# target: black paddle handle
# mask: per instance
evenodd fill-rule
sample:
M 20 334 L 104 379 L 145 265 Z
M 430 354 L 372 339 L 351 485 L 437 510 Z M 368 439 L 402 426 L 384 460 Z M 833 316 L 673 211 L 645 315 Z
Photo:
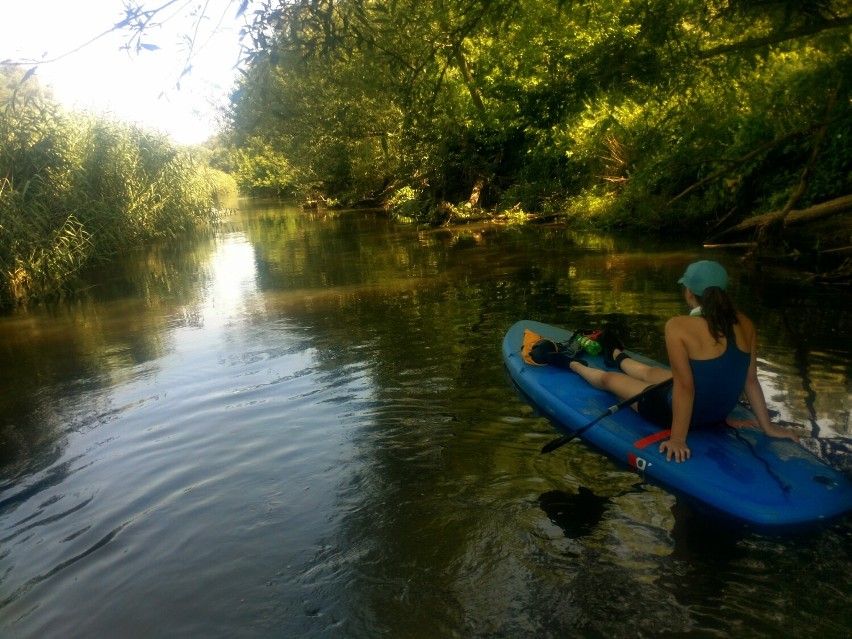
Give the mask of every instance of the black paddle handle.
M 673 383 L 673 379 L 671 378 L 645 388 L 643 391 L 612 406 L 593 420 L 579 429 L 563 436 L 550 442 L 543 447 L 541 451 L 542 454 L 548 453 L 568 443 L 588 430 L 604 418 L 617 412 L 623 408 L 636 402 L 657 389 L 667 387 Z

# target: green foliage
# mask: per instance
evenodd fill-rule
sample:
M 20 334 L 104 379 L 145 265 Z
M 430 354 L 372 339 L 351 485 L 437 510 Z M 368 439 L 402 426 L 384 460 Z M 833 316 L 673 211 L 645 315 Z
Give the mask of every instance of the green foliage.
M 700 230 L 730 215 L 732 219 L 783 205 L 799 181 L 822 122 L 830 122 L 801 206 L 849 193 L 852 145 L 848 145 L 851 7 L 843 0 L 801 3 L 788 0 L 605 0 L 593 3 L 548 2 L 544 0 L 473 0 L 463 3 L 410 0 L 380 4 L 362 0 L 301 0 L 273 5 L 259 16 L 253 34 L 258 49 L 233 100 L 231 116 L 233 143 L 256 160 L 241 183 L 254 190 L 271 187 L 258 176 L 279 175 L 292 193 L 325 193 L 349 202 L 394 196 L 402 184 L 417 185 L 418 215 L 409 214 L 415 200 L 390 205 L 416 220 L 430 217 L 424 206 L 447 209 L 447 203 L 467 201 L 475 184 L 484 184 L 479 204 L 501 210 L 566 211 L 588 223 Z
M 422 205 L 419 199 L 420 195 L 415 189 L 409 186 L 405 186 L 395 191 L 388 199 L 386 205 L 395 217 L 402 220 L 415 219 L 419 218 L 422 213 Z
M 0 307 L 63 291 L 69 283 L 91 260 L 104 260 L 115 253 L 157 239 L 174 238 L 215 219 L 215 207 L 237 193 L 233 179 L 222 172 L 203 166 L 160 134 L 83 115 L 69 114 L 38 92 L 30 92 L 24 101 L 19 90 L 7 94 L 0 113 Z
M 258 138 L 252 138 L 233 153 L 234 176 L 240 190 L 245 193 L 263 196 L 279 196 L 294 195 L 301 185 L 297 179 L 296 171 L 284 156 L 274 150 L 270 144 L 264 142 Z

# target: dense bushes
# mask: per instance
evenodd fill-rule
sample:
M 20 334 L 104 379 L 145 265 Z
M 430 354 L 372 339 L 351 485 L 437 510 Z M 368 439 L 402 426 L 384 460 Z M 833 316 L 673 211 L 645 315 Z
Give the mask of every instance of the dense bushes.
M 477 203 L 491 209 L 563 212 L 594 225 L 631 225 L 696 230 L 781 206 L 795 190 L 815 148 L 817 161 L 799 207 L 852 192 L 852 146 L 849 142 L 852 57 L 848 43 L 852 22 L 848 2 L 835 0 L 802 3 L 794 0 L 603 0 L 591 4 L 544 0 L 495 0 L 454 3 L 407 0 L 387 4 L 353 0 L 299 0 L 271 5 L 258 20 L 256 38 L 259 47 L 233 100 L 232 144 L 241 150 L 241 169 L 251 190 L 268 189 L 269 167 L 280 167 L 288 192 L 318 191 L 350 203 L 372 197 L 408 218 L 440 219 L 447 202 L 458 205 L 477 195 Z M 830 127 L 820 144 L 815 134 L 824 122 Z
M 236 194 L 232 178 L 198 163 L 188 152 L 177 148 L 163 135 L 85 115 L 66 113 L 45 95 L 12 89 L 0 94 L 0 282 L 0 308 L 61 291 L 91 260 L 103 260 L 122 250 L 159 238 L 172 238 L 214 220 L 220 198 Z

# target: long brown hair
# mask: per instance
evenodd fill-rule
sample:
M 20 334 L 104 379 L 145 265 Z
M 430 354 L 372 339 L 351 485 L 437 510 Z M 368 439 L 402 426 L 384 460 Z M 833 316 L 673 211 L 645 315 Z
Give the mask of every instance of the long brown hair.
M 738 323 L 737 312 L 731 299 L 725 291 L 717 287 L 708 287 L 701 296 L 695 296 L 701 307 L 702 315 L 706 320 L 711 334 L 717 342 L 722 338 L 730 336 L 733 331 L 733 326 Z

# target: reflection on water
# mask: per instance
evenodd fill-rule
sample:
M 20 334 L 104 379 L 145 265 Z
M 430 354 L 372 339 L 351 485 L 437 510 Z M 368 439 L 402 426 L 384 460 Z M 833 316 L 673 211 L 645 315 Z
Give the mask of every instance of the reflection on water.
M 649 485 L 578 441 L 547 457 L 537 453 L 553 428 L 516 397 L 504 374 L 498 350 L 504 331 L 520 317 L 573 326 L 614 326 L 636 350 L 664 358 L 661 334 L 666 318 L 685 310 L 676 281 L 697 250 L 576 234 L 560 227 L 436 229 L 400 227 L 371 212 L 304 212 L 272 207 L 245 207 L 213 236 L 133 255 L 91 277 L 91 287 L 77 299 L 0 318 L 0 636 L 40 637 L 151 636 L 255 637 L 344 636 L 450 637 L 732 635 L 843 636 L 852 626 L 849 520 L 798 533 L 770 535 L 705 519 L 685 502 Z M 777 417 L 816 435 L 804 444 L 849 471 L 849 294 L 795 282 L 785 274 L 748 272 L 731 256 L 720 256 L 730 266 L 734 294 L 761 329 L 761 376 Z

